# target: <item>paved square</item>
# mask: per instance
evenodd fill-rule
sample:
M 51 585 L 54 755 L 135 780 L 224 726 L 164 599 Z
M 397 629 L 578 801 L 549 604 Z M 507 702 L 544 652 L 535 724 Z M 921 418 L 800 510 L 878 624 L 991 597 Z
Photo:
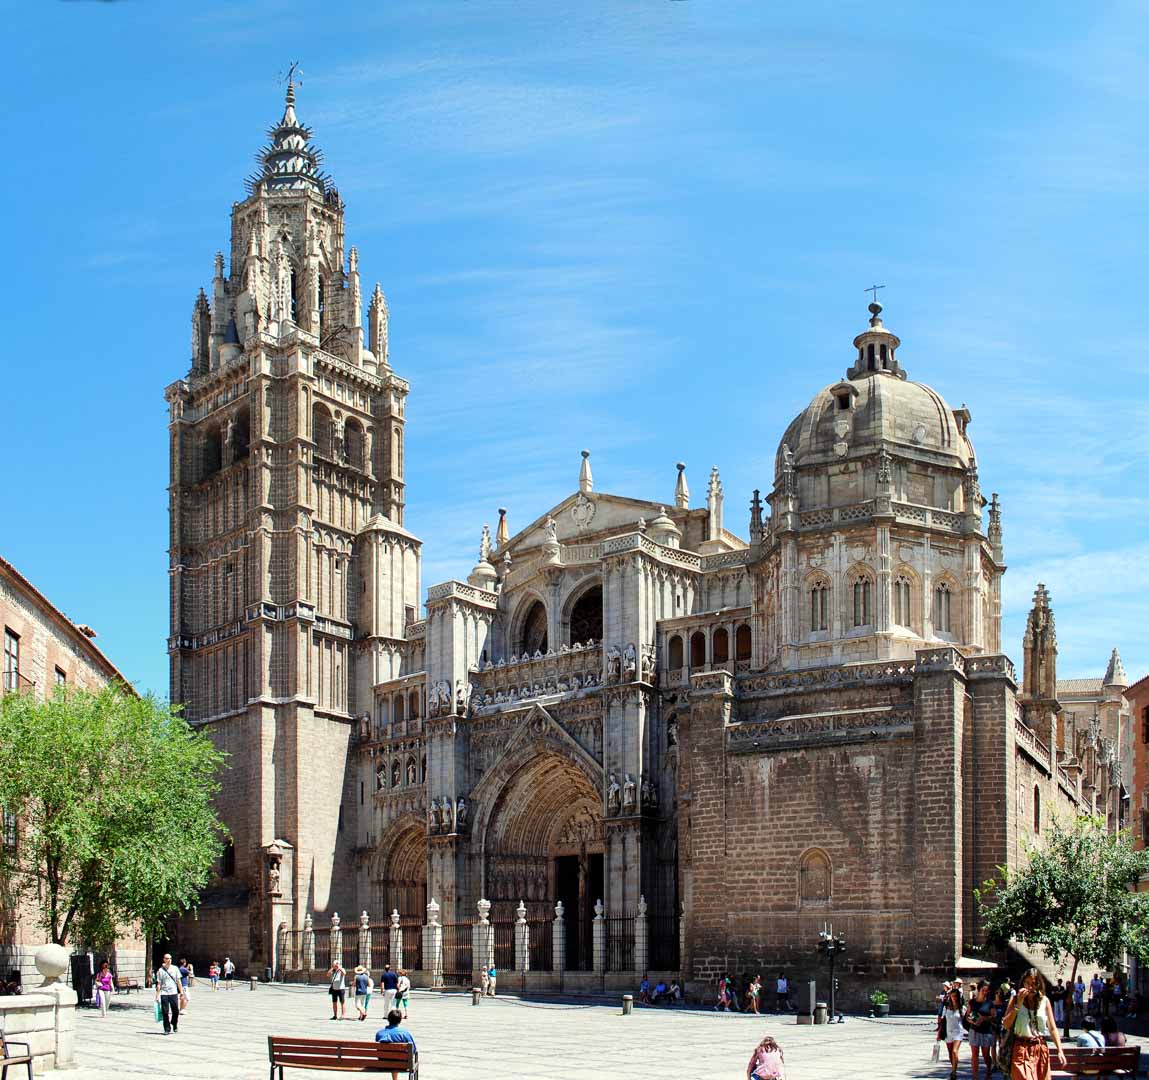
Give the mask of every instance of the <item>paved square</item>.
M 500 998 L 472 1007 L 469 995 L 414 992 L 409 1026 L 418 1042 L 422 1080 L 461 1080 L 468 1077 L 502 1080 L 627 1080 L 647 1077 L 719 1080 L 743 1078 L 752 1048 L 765 1033 L 773 1033 L 786 1052 L 789 1080 L 832 1080 L 861 1075 L 884 1078 L 947 1077 L 949 1068 L 929 1064 L 933 1026 L 925 1017 L 897 1018 L 881 1023 L 855 1018 L 840 1026 L 798 1027 L 791 1018 L 643 1009 L 623 1018 L 620 1008 L 603 1005 L 564 1005 Z M 257 991 L 195 989 L 178 1034 L 166 1038 L 154 1020 L 151 994 L 133 994 L 118 1001 L 105 1021 L 94 1010 L 81 1010 L 78 1027 L 78 1068 L 66 1074 L 74 1080 L 98 1080 L 146 1075 L 171 1080 L 266 1080 L 268 1033 L 371 1039 L 381 1022 L 378 997 L 368 1022 L 331 1022 L 327 995 L 322 987 L 260 986 Z M 287 1069 L 285 1080 L 327 1075 Z M 968 1049 L 963 1048 L 963 1077 L 968 1075 Z

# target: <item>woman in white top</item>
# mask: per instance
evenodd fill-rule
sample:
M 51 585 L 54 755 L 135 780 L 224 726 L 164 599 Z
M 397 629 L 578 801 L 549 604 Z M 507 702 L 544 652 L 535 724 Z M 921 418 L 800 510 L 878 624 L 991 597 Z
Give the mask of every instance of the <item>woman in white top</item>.
M 1012 1030 L 1015 1036 L 1010 1069 L 1010 1080 L 1048 1080 L 1051 1074 L 1050 1055 L 1045 1039 L 1053 1038 L 1058 1066 L 1064 1069 L 1066 1062 L 1051 1005 L 1046 995 L 1044 977 L 1033 967 L 1023 977 L 1021 989 L 1012 1001 L 1003 1019 L 1003 1027 L 1007 1032 Z
M 944 996 L 942 1015 L 944 1022 L 946 1047 L 951 1067 L 951 1078 L 956 1077 L 958 1069 L 959 1051 L 966 1033 L 962 1023 L 963 1005 L 960 990 L 952 989 Z

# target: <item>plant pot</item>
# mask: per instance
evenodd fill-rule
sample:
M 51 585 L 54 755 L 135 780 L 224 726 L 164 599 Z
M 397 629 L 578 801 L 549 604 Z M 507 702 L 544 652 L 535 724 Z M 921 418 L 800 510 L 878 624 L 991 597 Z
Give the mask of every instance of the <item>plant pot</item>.
M 890 1007 L 888 1003 L 874 1004 L 874 1015 L 877 1017 L 885 1017 L 889 1016 Z

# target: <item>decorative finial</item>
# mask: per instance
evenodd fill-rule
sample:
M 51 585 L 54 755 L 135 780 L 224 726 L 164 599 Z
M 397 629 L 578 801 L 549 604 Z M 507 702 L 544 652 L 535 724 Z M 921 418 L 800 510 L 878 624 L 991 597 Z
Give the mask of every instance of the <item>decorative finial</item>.
M 690 494 L 685 475 L 685 471 L 686 467 L 685 463 L 681 461 L 675 464 L 678 471 L 675 492 L 675 504 L 678 509 L 689 509 Z
M 589 461 L 590 451 L 585 449 L 581 451 L 582 462 L 580 466 L 579 483 L 579 492 L 588 493 L 593 490 L 593 478 Z
M 877 304 L 877 291 L 887 286 L 876 284 L 864 289 L 864 292 L 868 292 L 872 294 L 873 303 Z M 879 309 L 880 311 L 880 304 Z
M 280 80 L 286 83 L 286 99 L 288 104 L 294 104 L 294 87 L 297 82 L 299 86 L 303 86 L 302 74 L 299 61 L 292 61 L 289 65 L 286 73 L 281 73 Z
M 484 524 L 482 530 L 479 552 L 479 562 L 482 563 L 487 561 L 491 551 L 491 536 L 489 526 Z
M 506 508 L 498 508 L 499 518 L 495 539 L 497 548 L 503 549 L 509 541 L 509 532 L 506 519 L 507 512 Z

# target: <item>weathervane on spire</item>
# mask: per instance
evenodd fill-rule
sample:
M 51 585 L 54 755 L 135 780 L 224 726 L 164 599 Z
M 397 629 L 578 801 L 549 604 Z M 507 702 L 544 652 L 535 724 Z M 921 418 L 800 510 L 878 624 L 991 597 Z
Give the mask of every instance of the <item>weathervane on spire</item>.
M 279 81 L 286 84 L 289 91 L 293 89 L 295 85 L 303 86 L 303 82 L 302 78 L 296 76 L 301 76 L 300 61 L 292 61 L 289 65 L 286 73 L 281 73 L 279 77 Z
M 863 290 L 863 291 L 872 293 L 874 303 L 877 303 L 877 291 L 887 286 L 875 284 Z

